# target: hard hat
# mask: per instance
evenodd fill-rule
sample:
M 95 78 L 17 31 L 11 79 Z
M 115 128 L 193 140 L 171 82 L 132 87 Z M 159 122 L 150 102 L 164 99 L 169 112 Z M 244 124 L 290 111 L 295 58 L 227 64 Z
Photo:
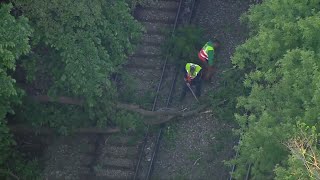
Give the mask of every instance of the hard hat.
M 193 74 L 196 68 L 196 65 L 195 64 L 191 64 L 190 67 L 190 73 Z

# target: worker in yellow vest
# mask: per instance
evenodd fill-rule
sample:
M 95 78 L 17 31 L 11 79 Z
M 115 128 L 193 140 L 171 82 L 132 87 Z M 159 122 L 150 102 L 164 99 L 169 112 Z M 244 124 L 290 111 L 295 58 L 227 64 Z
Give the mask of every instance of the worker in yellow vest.
M 180 99 L 181 102 L 184 98 L 188 89 L 189 89 L 189 86 L 191 91 L 192 91 L 191 86 L 196 86 L 196 90 L 195 95 L 197 97 L 199 97 L 201 93 L 201 82 L 202 70 L 201 66 L 198 65 L 193 63 L 187 63 L 185 66 L 184 84 Z
M 204 79 L 209 80 L 210 80 L 212 76 L 214 71 L 215 49 L 218 48 L 220 43 L 217 40 L 213 41 L 210 40 L 204 45 L 200 51 L 199 50 L 198 56 L 205 68 L 204 77 L 205 75 Z

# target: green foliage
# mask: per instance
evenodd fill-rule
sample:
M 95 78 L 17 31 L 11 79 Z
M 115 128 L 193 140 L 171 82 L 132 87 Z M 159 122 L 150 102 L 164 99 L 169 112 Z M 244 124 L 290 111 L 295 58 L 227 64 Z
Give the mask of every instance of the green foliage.
M 244 71 L 230 67 L 225 67 L 225 69 L 222 73 L 218 75 L 219 83 L 220 85 L 213 92 L 209 94 L 209 98 L 208 99 L 210 103 L 213 108 L 212 109 L 215 113 L 218 120 L 221 120 L 230 122 L 234 122 L 235 120 L 234 114 L 237 110 L 236 108 L 237 100 L 237 96 L 241 95 L 248 94 L 248 90 L 243 86 L 244 77 L 243 76 Z
M 89 121 L 89 117 L 88 114 L 83 107 L 75 105 L 62 105 L 58 103 L 41 104 L 34 102 L 24 101 L 24 106 L 20 108 L 17 112 L 16 120 L 18 120 L 25 123 L 30 124 L 36 127 L 39 126 L 39 127 L 44 126 L 52 128 L 56 130 L 60 134 L 66 135 L 74 129 L 81 127 L 90 126 L 94 126 L 96 122 L 94 121 Z
M 118 84 L 118 88 L 119 100 L 122 101 L 130 103 L 132 103 L 136 101 L 136 99 L 133 95 L 135 92 L 135 87 L 134 78 L 127 73 L 128 72 L 124 72 L 120 75 L 117 77 L 121 79 L 121 80 L 117 82 L 121 82 Z
M 148 91 L 146 92 L 142 95 L 136 95 L 138 94 L 136 91 L 136 85 L 135 81 L 136 81 L 133 77 L 129 76 L 126 72 L 122 72 L 120 78 L 122 79 L 118 82 L 120 82 L 117 87 L 118 87 L 118 92 L 119 100 L 123 102 L 129 103 L 133 103 L 138 105 L 142 107 L 147 109 L 151 107 L 154 99 L 154 92 L 152 91 Z
M 16 18 L 9 14 L 12 7 L 11 3 L 7 5 L 1 3 L 0 10 L 0 20 L 1 24 L 0 33 L 0 82 L 1 86 L 0 91 L 0 119 L 2 119 L 6 116 L 7 112 L 14 112 L 11 108 L 12 103 L 18 103 L 21 92 L 15 86 L 15 81 L 10 75 L 11 72 L 15 70 L 16 64 L 16 59 L 25 54 L 31 49 L 28 43 L 31 33 L 31 29 L 28 24 L 28 20 L 24 17 Z
M 197 62 L 198 60 L 197 53 L 201 48 L 201 44 L 202 46 L 204 41 L 202 39 L 203 35 L 203 31 L 197 27 L 190 25 L 186 26 L 177 28 L 173 36 L 170 37 L 164 45 L 163 51 L 164 53 L 162 54 L 169 54 L 169 59 L 173 61 L 172 63 L 179 65 L 183 65 L 187 63 L 188 62 Z
M 40 180 L 41 169 L 40 166 L 39 161 L 35 159 L 30 161 L 26 160 L 22 155 L 16 152 L 15 151 L 11 157 L 10 156 L 10 161 L 9 166 L 13 168 L 11 169 L 5 169 L 7 170 L 2 173 L 8 178 L 9 176 L 11 180 L 13 176 L 9 174 L 13 174 L 15 175 L 21 179 L 27 179 Z M 0 173 L 0 178 L 1 176 L 1 171 Z
M 0 161 L 0 167 L 2 167 L 8 160 L 11 153 L 12 147 L 15 143 L 11 134 L 9 131 L 9 129 L 7 126 L 6 121 L 2 120 L 0 120 L 0 154 L 1 152 Z
M 303 123 L 298 122 L 296 129 L 294 133 L 294 137 L 289 140 L 285 143 L 289 150 L 290 150 L 290 154 L 288 159 L 286 163 L 282 166 L 275 167 L 276 179 L 297 179 L 298 176 L 300 180 L 301 179 L 320 179 L 320 169 L 318 165 L 320 152 L 317 146 L 319 134 L 315 132 L 317 131 L 315 126 L 310 127 Z
M 288 1 L 268 0 L 259 5 L 252 6 L 247 14 L 241 18 L 248 22 L 252 29 L 251 36 L 245 43 L 237 48 L 232 61 L 239 71 L 243 71 L 242 77 L 245 77 L 244 85 L 250 93 L 248 95 L 243 94 L 238 99 L 238 103 L 239 113 L 235 116 L 241 128 L 241 142 L 238 148 L 240 149 L 240 155 L 236 160 L 237 168 L 235 176 L 240 179 L 245 175 L 246 169 L 246 164 L 252 163 L 252 179 L 269 179 L 273 178 L 273 170 L 277 164 L 280 164 L 287 159 L 289 151 L 281 142 L 286 142 L 294 136 L 296 122 L 299 121 L 310 126 L 316 126 L 320 116 L 319 112 L 320 106 L 320 75 L 319 46 L 320 38 L 318 35 L 318 30 L 320 26 L 319 0 L 312 0 L 302 1 L 296 0 Z
M 125 131 L 130 130 L 139 131 L 137 132 L 141 132 L 143 131 L 145 126 L 144 126 L 142 118 L 139 114 L 134 113 L 125 111 L 124 110 L 120 110 L 119 112 L 118 110 L 116 117 L 115 115 L 114 120 L 113 122 L 117 124 L 121 129 Z
M 0 162 L 0 166 L 4 165 L 8 159 L 8 156 L 10 156 L 11 146 L 14 145 L 14 142 L 7 126 L 6 120 L 4 118 L 8 112 L 14 113 L 11 108 L 12 103 L 16 103 L 19 102 L 18 93 L 15 87 L 15 81 L 7 72 L 15 70 L 15 61 L 19 56 L 28 52 L 29 48 L 28 41 L 28 37 L 31 32 L 30 28 L 27 23 L 27 19 L 23 18 L 15 19 L 10 13 L 12 6 L 11 4 L 7 5 L 1 4 L 0 9 L 0 21 L 2 25 L 0 29 L 0 82 L 1 86 L 0 91 L 0 145 L 0 155 L 1 153 Z
M 39 2 L 34 0 L 14 0 L 15 4 L 30 20 L 35 30 L 33 41 L 33 51 L 27 58 L 33 60 L 28 64 L 24 64 L 28 71 L 37 76 L 30 75 L 30 80 L 35 79 L 35 84 L 39 84 L 41 91 L 52 96 L 67 96 L 85 99 L 85 108 L 91 121 L 96 121 L 97 126 L 106 126 L 108 120 L 110 120 L 115 112 L 113 108 L 113 103 L 117 97 L 116 88 L 111 81 L 110 75 L 119 70 L 118 66 L 126 60 L 127 55 L 133 51 L 133 45 L 141 35 L 142 27 L 132 16 L 129 8 L 127 4 L 124 0 L 116 1 L 109 0 L 105 1 L 100 0 L 88 1 L 82 0 L 78 2 L 57 0 L 52 1 L 47 0 Z
M 14 172 L 10 169 L 0 169 L 0 178 L 3 179 L 31 179 L 40 180 L 40 173 L 38 164 L 33 161 L 28 162 L 16 160 L 13 160 L 12 163 L 15 168 L 14 167 Z
M 89 104 L 92 105 L 94 96 L 101 97 L 104 90 L 111 87 L 111 83 L 108 79 L 108 75 L 115 71 L 115 67 L 123 62 L 126 56 L 126 52 L 131 52 L 132 48 L 130 40 L 135 40 L 138 34 L 139 27 L 128 13 L 128 9 L 125 3 L 121 2 L 113 3 L 105 1 L 97 1 L 88 3 L 87 1 L 78 2 L 75 4 L 57 0 L 40 3 L 31 1 L 16 2 L 25 10 L 26 14 L 34 23 L 36 31 L 35 36 L 49 46 L 53 47 L 61 57 L 56 59 L 56 65 L 63 66 L 63 70 L 57 71 L 54 75 L 55 80 L 64 91 L 64 84 L 70 84 L 69 93 L 79 95 L 85 95 L 88 99 Z
M 22 179 L 36 179 L 40 175 L 36 172 L 37 166 L 31 166 L 32 162 L 27 163 L 15 149 L 14 150 L 15 143 L 7 125 L 7 121 L 5 118 L 8 113 L 14 113 L 12 106 L 20 103 L 20 99 L 23 93 L 21 90 L 16 87 L 15 81 L 11 76 L 12 72 L 14 72 L 16 67 L 16 61 L 19 57 L 28 53 L 30 49 L 29 42 L 29 37 L 32 31 L 26 18 L 22 16 L 16 18 L 10 14 L 12 8 L 12 4 L 0 4 L 0 21 L 1 25 L 0 30 L 0 85 L 1 83 L 0 92 L 0 163 L 0 178 L 2 179 L 13 178 L 13 175 L 20 177 Z

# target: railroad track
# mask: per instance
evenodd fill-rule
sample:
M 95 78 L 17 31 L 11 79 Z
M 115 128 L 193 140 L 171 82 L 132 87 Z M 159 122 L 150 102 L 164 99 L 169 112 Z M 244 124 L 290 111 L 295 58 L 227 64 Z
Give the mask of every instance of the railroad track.
M 247 165 L 246 176 L 245 175 L 244 180 L 249 180 L 250 178 L 252 164 L 248 164 L 250 165 Z M 232 168 L 230 172 L 230 176 L 229 176 L 228 180 L 232 180 L 234 179 L 233 174 L 234 173 L 236 169 L 236 165 L 234 164 L 232 167 Z M 239 150 L 237 150 L 235 156 L 236 159 L 239 155 Z M 240 138 L 238 144 L 239 144 L 241 140 Z
M 68 137 L 65 144 L 63 142 L 51 150 L 53 155 L 58 151 L 62 153 L 60 160 L 56 160 L 57 157 L 48 157 L 51 161 L 61 165 L 57 167 L 55 172 L 50 171 L 46 173 L 49 178 L 64 177 L 68 179 L 89 179 L 93 180 L 108 179 L 150 179 L 160 140 L 164 129 L 160 127 L 158 132 L 152 133 L 149 126 L 145 133 L 144 137 L 138 136 L 134 132 L 130 133 L 113 135 L 92 133 L 79 136 Z M 132 77 L 142 84 L 138 90 L 141 96 L 150 89 L 156 89 L 155 96 L 151 110 L 154 111 L 164 107 L 169 107 L 171 101 L 172 93 L 174 92 L 178 69 L 173 66 L 168 66 L 168 56 L 163 55 L 161 45 L 165 40 L 166 36 L 165 31 L 172 31 L 173 34 L 177 25 L 184 20 L 179 19 L 184 5 L 195 1 L 191 0 L 160 0 L 145 7 L 138 7 L 134 15 L 145 27 L 146 31 L 135 53 L 129 57 L 128 63 L 124 65 L 125 68 Z M 72 164 L 72 169 L 65 169 L 64 164 Z
M 143 42 L 135 55 L 133 61 L 129 62 L 137 64 L 135 60 L 139 59 L 139 63 L 146 64 L 151 63 L 157 67 L 161 67 L 158 75 L 161 77 L 158 77 L 159 81 L 156 85 L 156 91 L 151 111 L 156 111 L 160 107 L 168 107 L 172 95 L 173 87 L 168 86 L 168 83 L 175 82 L 175 69 L 168 66 L 168 56 L 162 54 L 161 45 L 164 42 L 165 38 L 164 28 L 168 29 L 172 29 L 172 34 L 173 34 L 177 26 L 183 0 L 177 1 L 157 1 L 161 4 L 156 4 L 152 7 L 149 7 L 151 11 L 145 10 L 137 11 L 135 15 L 145 26 L 147 30 L 145 35 L 143 38 Z M 136 165 L 133 179 L 150 179 L 152 172 L 154 163 L 163 131 L 161 127 L 158 132 L 151 132 L 148 125 L 141 148 L 140 149 L 138 161 Z M 146 52 L 145 50 L 152 46 L 155 51 Z M 160 13 L 158 7 L 162 9 Z M 151 52 L 152 56 L 147 56 Z M 158 54 L 153 52 L 161 52 Z M 142 14 L 146 12 L 146 15 Z
M 121 179 L 132 179 L 134 172 L 135 164 L 137 160 L 137 155 L 139 150 L 139 146 L 140 142 L 134 134 L 130 135 L 131 134 L 122 135 L 95 135 L 89 139 L 95 139 L 95 141 L 87 144 L 89 148 L 87 152 L 83 152 L 87 158 L 84 161 L 87 163 L 83 163 L 81 169 L 83 169 L 83 173 L 80 175 L 81 179 L 94 179 L 98 180 L 103 179 L 110 179 L 114 180 Z
M 142 84 L 145 86 L 139 86 L 140 96 L 151 89 L 156 89 L 155 98 L 151 110 L 154 111 L 164 108 L 169 107 L 171 102 L 176 80 L 178 73 L 178 69 L 167 63 L 168 57 L 162 54 L 161 45 L 165 42 L 166 34 L 165 32 L 171 29 L 173 34 L 178 24 L 190 21 L 195 0 L 160 0 L 155 3 L 147 7 L 138 7 L 134 15 L 145 27 L 146 31 L 143 35 L 142 41 L 139 45 L 136 52 L 130 57 L 127 63 L 124 67 L 132 77 L 136 80 L 138 84 Z M 75 143 L 83 143 L 86 148 L 79 153 L 82 154 L 80 165 L 76 164 L 79 167 L 78 176 L 73 179 L 90 179 L 94 180 L 107 179 L 111 179 L 115 180 L 119 179 L 150 180 L 152 173 L 155 160 L 164 129 L 162 125 L 157 132 L 150 132 L 148 127 L 144 137 L 138 139 L 136 134 L 107 135 L 101 134 L 93 134 L 77 139 Z M 251 163 L 247 170 L 245 180 L 250 179 Z M 187 3 L 190 6 L 189 13 L 183 11 Z M 231 174 L 235 171 L 236 166 L 232 166 Z M 189 20 L 178 18 L 182 15 Z M 232 174 L 228 180 L 233 179 Z
M 186 21 L 179 19 L 179 15 L 182 11 L 184 5 L 188 3 L 194 5 L 195 0 L 160 0 L 155 3 L 151 4 L 147 7 L 138 7 L 134 15 L 145 27 L 146 31 L 143 36 L 142 41 L 133 55 L 129 57 L 128 63 L 124 66 L 131 76 L 139 82 L 136 83 L 145 84 L 139 88 L 141 95 L 150 89 L 156 89 L 156 95 L 152 107 L 152 111 L 156 111 L 160 108 L 169 107 L 171 100 L 172 94 L 175 88 L 175 83 L 178 73 L 177 69 L 173 66 L 168 66 L 167 62 L 168 58 L 162 54 L 161 45 L 165 41 L 166 35 L 165 31 L 170 29 L 174 32 L 176 25 Z M 106 135 L 100 134 L 90 135 L 84 136 L 86 149 L 80 152 L 84 157 L 81 161 L 79 179 L 150 179 L 159 144 L 163 130 L 162 126 L 156 133 L 152 133 L 148 130 L 145 134 L 144 138 L 137 139 L 136 134 Z M 249 179 L 251 166 L 249 166 L 247 173 L 246 179 Z M 234 166 L 232 172 L 236 169 Z
M 164 131 L 164 126 L 166 125 L 161 125 L 160 129 L 155 133 L 150 132 L 150 127 L 148 126 L 141 149 L 140 148 L 139 159 L 135 169 L 134 180 L 138 179 L 142 179 L 149 180 L 151 177 L 153 171 L 154 165 L 162 135 Z M 163 62 L 162 67 L 162 71 L 158 85 L 153 103 L 152 111 L 157 110 L 157 107 L 161 107 L 168 108 L 171 102 L 174 91 L 177 78 L 180 68 L 173 66 L 175 68 L 167 68 L 168 64 L 168 55 L 166 55 Z M 173 26 L 172 35 L 174 34 L 175 30 L 179 23 L 190 22 L 191 17 L 194 4 L 195 0 L 190 0 L 186 1 L 180 0 L 179 3 L 178 9 L 176 13 L 175 20 Z M 183 15 L 186 15 L 183 9 L 187 9 L 187 6 L 190 9 L 191 6 L 191 12 L 189 13 L 190 17 L 187 16 L 183 17 Z M 146 162 L 142 160 L 145 152 L 149 152 L 149 156 Z M 186 21 L 185 19 L 189 19 Z
M 138 84 L 143 84 L 138 91 L 141 95 L 151 89 L 156 89 L 155 97 L 152 108 L 152 112 L 163 107 L 168 107 L 173 90 L 176 77 L 176 69 L 167 66 L 167 62 L 168 58 L 162 54 L 162 45 L 166 37 L 166 31 L 175 30 L 178 20 L 183 0 L 160 0 L 145 7 L 138 7 L 134 14 L 137 20 L 141 22 L 145 27 L 146 31 L 143 36 L 142 40 L 134 54 L 130 56 L 128 62 L 124 67 L 130 75 L 136 80 Z M 96 139 L 88 145 L 90 150 L 85 153 L 87 157 L 82 167 L 84 173 L 80 177 L 84 179 L 150 179 L 152 173 L 152 169 L 158 146 L 163 129 L 161 128 L 157 133 L 151 133 L 149 126 L 146 131 L 144 138 L 134 139 L 138 137 L 134 134 L 123 134 L 115 136 L 101 135 L 95 135 L 89 139 Z

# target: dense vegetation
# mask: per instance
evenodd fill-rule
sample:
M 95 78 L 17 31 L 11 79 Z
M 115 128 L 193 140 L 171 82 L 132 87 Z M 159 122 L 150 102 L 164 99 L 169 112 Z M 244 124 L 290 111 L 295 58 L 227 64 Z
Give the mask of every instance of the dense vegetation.
M 16 86 L 15 81 L 10 75 L 16 69 L 16 60 L 21 56 L 26 54 L 30 51 L 29 38 L 32 32 L 32 30 L 28 22 L 27 18 L 23 17 L 16 18 L 10 14 L 12 4 L 0 5 L 0 21 L 2 26 L 0 28 L 0 85 L 1 83 L 0 92 L 0 163 L 0 178 L 3 179 L 6 177 L 15 178 L 17 173 L 24 179 L 35 179 L 36 172 L 34 172 L 34 162 L 25 162 L 20 155 L 13 147 L 15 143 L 7 125 L 6 115 L 9 113 L 13 114 L 14 112 L 12 108 L 13 105 L 21 103 L 20 98 L 23 94 L 23 91 Z
M 110 77 L 119 70 L 119 66 L 124 62 L 128 54 L 132 52 L 135 43 L 139 38 L 142 28 L 131 16 L 129 7 L 144 1 L 130 1 L 130 6 L 123 0 L 114 1 L 110 0 L 78 1 L 74 3 L 70 1 L 54 0 L 37 1 L 33 0 L 13 0 L 14 6 L 10 4 L 0 4 L 0 84 L 0 178 L 18 175 L 24 179 L 34 179 L 36 174 L 32 168 L 35 163 L 25 162 L 13 148 L 15 143 L 7 125 L 7 115 L 16 113 L 21 122 L 57 128 L 60 132 L 65 133 L 71 128 L 90 125 L 101 126 L 115 124 L 125 127 L 137 127 L 135 115 L 129 115 L 124 111 L 117 112 L 112 107 L 117 98 L 116 88 Z M 251 7 L 242 19 L 249 24 L 251 31 L 250 38 L 242 45 L 238 47 L 232 58 L 233 66 L 225 70 L 220 89 L 212 97 L 212 102 L 218 115 L 224 119 L 235 119 L 240 125 L 238 132 L 241 138 L 239 146 L 240 156 L 231 162 L 237 165 L 235 175 L 239 180 L 245 175 L 248 164 L 252 164 L 251 174 L 253 179 L 295 179 L 299 177 L 303 179 L 320 179 L 318 140 L 320 110 L 320 63 L 319 59 L 320 39 L 318 32 L 320 28 L 320 0 L 294 0 L 288 1 L 266 0 L 262 3 Z M 83 99 L 85 103 L 84 107 L 66 106 L 55 104 L 38 104 L 26 99 L 26 95 L 47 94 L 51 96 L 69 96 Z M 194 44 L 188 47 L 190 52 L 197 48 L 198 39 L 194 37 L 201 33 L 198 29 L 191 27 L 178 30 L 172 41 L 181 43 L 169 45 L 178 51 L 172 56 L 177 56 L 184 52 L 184 44 Z M 190 53 L 185 58 L 192 58 Z M 17 66 L 19 73 L 14 73 Z M 216 107 L 223 101 L 223 105 Z
M 52 96 L 66 96 L 78 98 L 83 98 L 85 101 L 85 120 L 80 122 L 76 115 L 75 118 L 64 118 L 60 116 L 51 119 L 50 123 L 46 124 L 55 127 L 57 123 L 61 127 L 60 119 L 68 119 L 70 125 L 74 122 L 74 126 L 81 126 L 91 119 L 91 124 L 102 126 L 106 126 L 108 121 L 114 116 L 114 109 L 112 109 L 112 105 L 117 96 L 116 89 L 112 83 L 110 76 L 118 70 L 119 65 L 123 63 L 127 56 L 133 49 L 133 43 L 139 38 L 142 28 L 140 24 L 131 16 L 129 8 L 125 1 L 79 1 L 76 3 L 61 0 L 37 2 L 32 0 L 28 1 L 22 1 L 16 0 L 15 4 L 18 8 L 26 16 L 30 19 L 30 23 L 34 30 L 32 41 L 32 52 L 26 57 L 29 61 L 23 66 L 27 68 L 29 78 L 40 85 L 33 83 L 34 91 L 30 92 L 35 94 L 39 93 L 48 94 Z M 57 107 L 46 106 L 44 111 L 49 111 Z M 83 109 L 73 109 L 82 115 Z
M 186 26 L 178 27 L 173 35 L 171 34 L 168 35 L 168 39 L 163 45 L 163 54 L 168 55 L 169 55 L 169 60 L 174 61 L 170 63 L 172 63 L 176 65 L 182 66 L 189 62 L 192 62 L 197 61 L 197 54 L 193 52 L 197 52 L 205 42 L 202 38 L 203 36 L 203 31 L 201 28 L 191 25 L 184 25 Z
M 117 99 L 116 88 L 112 82 L 111 76 L 118 71 L 120 66 L 126 59 L 127 55 L 131 53 L 142 32 L 142 26 L 131 16 L 131 10 L 125 0 L 115 1 L 104 1 L 100 0 L 90 1 L 71 1 L 53 0 L 37 1 L 12 0 L 13 5 L 1 3 L 0 20 L 1 24 L 0 33 L 0 80 L 1 84 L 0 93 L 0 154 L 0 177 L 18 176 L 25 179 L 36 179 L 26 175 L 33 174 L 30 170 L 22 170 L 26 167 L 33 167 L 22 161 L 16 162 L 11 159 L 21 159 L 19 154 L 14 151 L 14 141 L 7 125 L 7 114 L 16 112 L 15 121 L 41 126 L 47 126 L 56 128 L 62 133 L 67 133 L 70 128 L 88 126 L 105 126 L 109 124 L 118 124 L 124 128 L 136 126 L 134 119 L 138 119 L 133 115 L 129 115 L 130 118 L 124 118 L 127 112 L 122 112 L 117 116 L 112 105 Z M 26 97 L 41 94 L 53 97 L 62 96 L 69 96 L 84 100 L 84 107 L 79 107 L 52 103 L 42 104 L 31 101 Z M 143 1 L 130 2 L 132 6 Z
M 237 166 L 235 175 L 239 180 L 244 178 L 248 165 L 252 163 L 251 178 L 256 179 L 319 179 L 320 170 L 318 166 L 319 156 L 317 141 L 319 129 L 318 123 L 320 115 L 320 65 L 319 56 L 320 40 L 319 33 L 320 23 L 319 0 L 307 0 L 303 1 L 297 0 L 286 1 L 272 0 L 266 0 L 261 4 L 253 6 L 241 19 L 248 23 L 251 30 L 250 38 L 243 44 L 237 48 L 232 60 L 234 67 L 226 73 L 229 78 L 221 92 L 225 90 L 230 93 L 225 96 L 231 104 L 235 105 L 234 100 L 231 96 L 238 97 L 236 119 L 240 126 L 239 133 L 241 137 L 241 141 L 238 147 L 241 155 L 233 161 Z

